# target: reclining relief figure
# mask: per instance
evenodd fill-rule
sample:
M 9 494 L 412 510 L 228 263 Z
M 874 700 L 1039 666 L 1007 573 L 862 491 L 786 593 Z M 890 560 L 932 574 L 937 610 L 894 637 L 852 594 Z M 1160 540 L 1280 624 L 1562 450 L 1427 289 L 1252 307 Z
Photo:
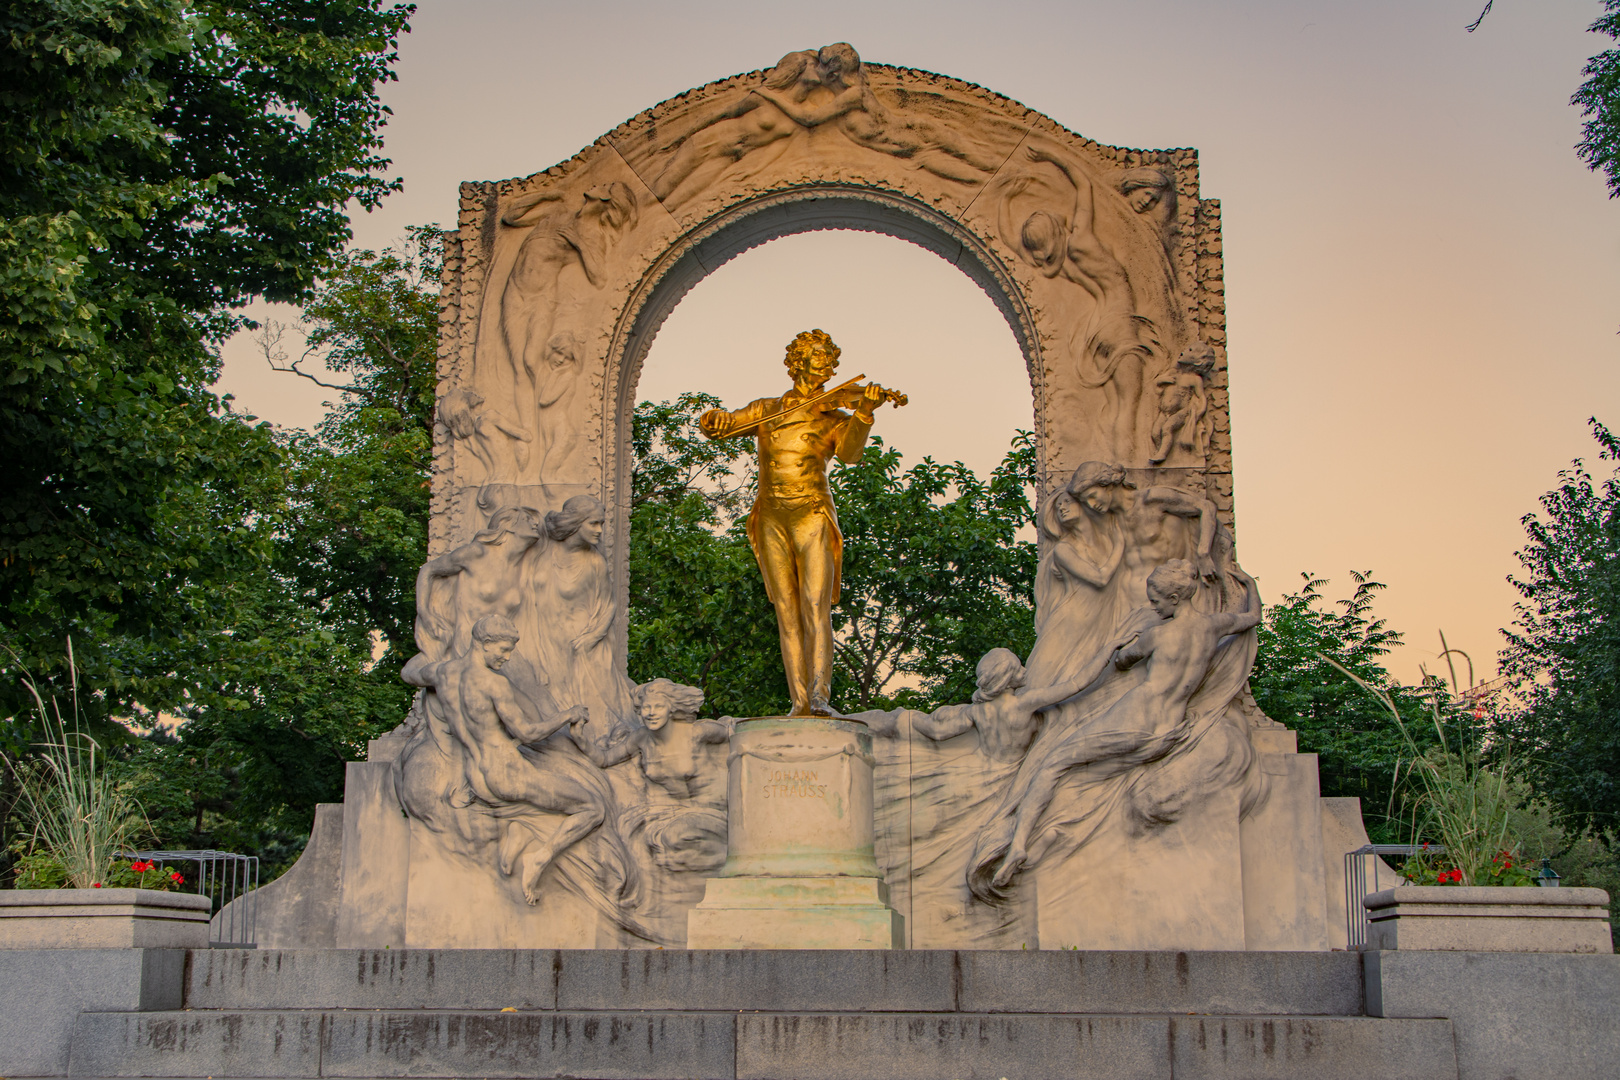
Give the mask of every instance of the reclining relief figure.
M 1247 588 L 1242 610 L 1203 615 L 1190 604 L 1201 581 L 1195 567 L 1185 560 L 1173 560 L 1157 568 L 1148 579 L 1149 608 L 1157 619 L 1096 665 L 1095 678 L 1109 662 L 1120 672 L 1144 663 L 1145 677 L 1105 710 L 1055 740 L 1041 760 L 1041 767 L 1019 778 L 1002 802 L 1002 819 L 980 839 L 969 874 L 978 880 L 977 894 L 1006 887 L 1028 860 L 1031 837 L 1053 798 L 1059 781 L 1070 771 L 1094 765 L 1090 779 L 1127 770 L 1165 756 L 1189 734 L 1189 703 L 1208 675 L 1222 639 L 1254 629 L 1260 621 L 1260 602 L 1253 581 L 1240 571 L 1232 571 Z M 993 865 L 996 869 L 987 884 L 982 880 Z
M 577 706 L 547 717 L 501 673 L 520 637 L 514 624 L 501 614 L 481 618 L 471 630 L 472 647 L 457 657 L 423 666 L 417 673 L 422 684 L 437 693 L 443 715 L 461 754 L 465 787 L 463 807 L 477 803 L 502 822 L 496 862 L 502 874 L 519 873 L 526 901 L 538 903 L 541 877 L 556 858 L 595 832 L 602 879 L 610 900 L 632 902 L 637 886 L 636 868 L 616 829 L 616 806 L 606 779 L 588 762 L 546 741 L 562 727 L 583 724 L 588 710 Z M 543 815 L 564 814 L 564 820 L 552 830 Z

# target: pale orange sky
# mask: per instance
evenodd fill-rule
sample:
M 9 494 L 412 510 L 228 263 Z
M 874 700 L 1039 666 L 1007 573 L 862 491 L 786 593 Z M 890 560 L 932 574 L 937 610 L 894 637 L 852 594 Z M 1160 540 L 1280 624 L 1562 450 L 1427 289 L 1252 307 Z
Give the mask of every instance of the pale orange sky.
M 1349 569 L 1370 570 L 1389 587 L 1377 609 L 1410 640 L 1392 665 L 1407 680 L 1438 651 L 1437 628 L 1489 675 L 1516 594 L 1507 583 L 1525 514 L 1573 456 L 1593 456 L 1586 417 L 1620 423 L 1620 208 L 1574 155 L 1580 117 L 1568 104 L 1586 58 L 1609 42 L 1583 30 L 1602 10 L 1596 0 L 1506 0 L 1470 35 L 1482 0 L 1339 3 L 1055 3 L 573 4 L 424 0 L 385 99 L 395 112 L 385 136 L 406 190 L 354 223 L 359 244 L 383 247 L 415 222 L 454 222 L 457 182 L 527 175 L 568 157 L 633 114 L 692 86 L 771 64 L 785 52 L 847 39 L 870 61 L 930 69 L 991 87 L 1100 142 L 1144 148 L 1197 147 L 1205 196 L 1223 200 L 1239 553 L 1271 600 L 1311 570 L 1344 585 Z M 1011 334 L 987 298 L 956 270 L 922 250 L 885 237 L 829 232 L 777 241 L 731 262 L 688 295 L 655 341 L 642 384 L 644 397 L 707 388 L 734 404 L 775 387 L 784 341 L 811 324 L 828 329 L 845 349 L 846 367 L 911 393 L 908 409 L 880 417 L 878 432 L 908 453 L 992 466 L 1014 428 L 1032 425 L 1028 382 Z M 247 341 L 230 344 L 219 389 L 276 423 L 309 425 L 328 393 L 269 369 Z

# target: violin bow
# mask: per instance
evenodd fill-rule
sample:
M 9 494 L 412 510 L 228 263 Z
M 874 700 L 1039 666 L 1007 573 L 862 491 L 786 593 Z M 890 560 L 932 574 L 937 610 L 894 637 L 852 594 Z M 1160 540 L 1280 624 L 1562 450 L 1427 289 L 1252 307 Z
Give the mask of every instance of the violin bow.
M 864 374 L 860 374 L 831 389 L 804 401 L 799 402 L 756 421 L 751 422 L 748 426 L 754 426 L 761 425 L 811 405 L 827 399 L 850 387 L 864 378 Z

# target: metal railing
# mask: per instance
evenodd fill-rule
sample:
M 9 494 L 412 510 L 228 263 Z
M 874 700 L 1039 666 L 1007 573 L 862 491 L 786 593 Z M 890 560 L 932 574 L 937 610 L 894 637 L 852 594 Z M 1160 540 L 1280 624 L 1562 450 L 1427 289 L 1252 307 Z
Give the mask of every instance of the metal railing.
M 1392 844 L 1369 844 L 1345 854 L 1346 910 L 1346 921 L 1348 948 L 1353 951 L 1361 948 L 1366 944 L 1368 931 L 1368 917 L 1363 901 L 1366 896 L 1382 888 L 1379 868 L 1385 855 L 1404 859 L 1420 853 L 1437 855 L 1444 854 L 1445 848 L 1437 843 L 1425 846 Z M 1398 876 L 1388 883 L 1391 887 L 1406 884 L 1405 878 Z M 1372 866 L 1372 883 L 1368 888 L 1368 865 Z
M 257 891 L 259 884 L 259 857 L 211 850 L 150 850 L 125 853 L 120 858 L 147 860 L 169 865 L 178 863 L 193 864 L 196 868 L 187 884 L 194 884 L 196 893 L 211 897 L 213 914 L 209 934 L 211 947 L 254 947 L 256 940 Z

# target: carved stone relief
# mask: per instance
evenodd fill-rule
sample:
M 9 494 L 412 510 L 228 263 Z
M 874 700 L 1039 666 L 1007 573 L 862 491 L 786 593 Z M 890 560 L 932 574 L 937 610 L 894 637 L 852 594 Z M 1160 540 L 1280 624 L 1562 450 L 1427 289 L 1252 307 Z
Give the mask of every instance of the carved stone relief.
M 857 715 L 876 736 L 877 854 L 892 895 L 905 897 L 913 947 L 1013 948 L 1065 940 L 1063 907 L 1103 873 L 1092 850 L 1106 843 L 1148 844 L 1230 802 L 1230 831 L 1265 798 L 1242 692 L 1253 658 L 1259 598 L 1233 557 L 1218 205 L 1198 197 L 1195 153 L 1102 147 L 984 89 L 931 74 L 864 63 L 848 44 L 790 53 L 771 69 L 707 85 L 641 114 L 563 164 L 524 180 L 463 185 L 459 230 L 447 243 L 432 549 L 417 581 L 417 646 L 404 678 L 423 689 L 392 768 L 411 831 L 412 888 L 427 892 L 453 872 L 480 875 L 500 919 L 528 944 L 682 945 L 688 912 L 726 856 L 729 718 L 699 719 L 702 692 L 659 678 L 637 687 L 625 673 L 628 438 L 636 375 L 656 327 L 686 288 L 725 259 L 778 235 L 833 226 L 889 231 L 951 258 L 991 293 L 1026 350 L 1046 492 L 1040 500 L 1041 561 L 1035 589 L 1037 641 L 1026 661 L 1001 648 L 981 660 L 973 701 L 935 711 Z

